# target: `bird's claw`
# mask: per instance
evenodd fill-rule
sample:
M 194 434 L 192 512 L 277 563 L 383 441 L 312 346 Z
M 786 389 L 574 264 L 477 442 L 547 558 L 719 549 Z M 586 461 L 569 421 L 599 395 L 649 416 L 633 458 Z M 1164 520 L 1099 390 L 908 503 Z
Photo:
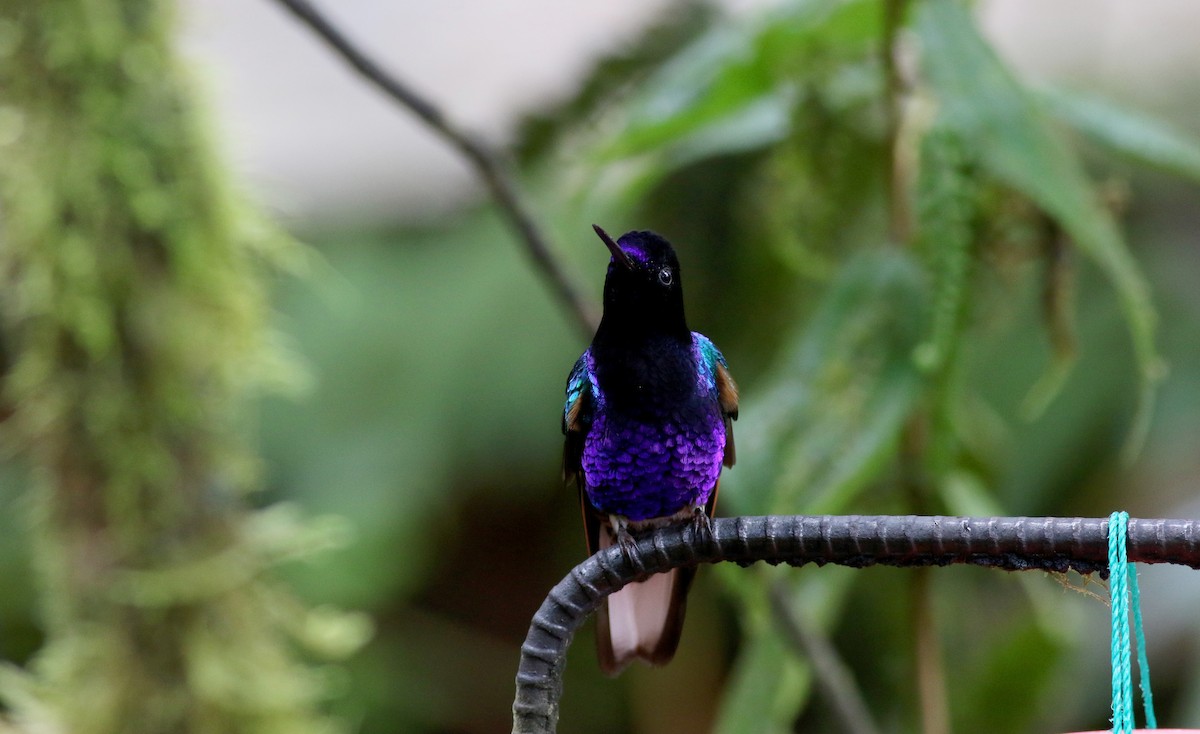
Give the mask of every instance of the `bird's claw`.
M 621 550 L 623 556 L 640 572 L 643 566 L 636 552 L 636 541 L 629 529 L 628 522 L 624 517 L 613 515 L 610 520 L 614 535 L 616 544 Z
M 616 540 L 623 553 L 628 557 L 632 555 L 636 547 L 636 541 L 626 527 L 620 527 L 617 532 Z
M 697 540 L 701 542 L 711 542 L 714 538 L 711 522 L 709 517 L 704 507 L 696 505 L 692 509 L 692 516 L 691 520 L 693 532 Z

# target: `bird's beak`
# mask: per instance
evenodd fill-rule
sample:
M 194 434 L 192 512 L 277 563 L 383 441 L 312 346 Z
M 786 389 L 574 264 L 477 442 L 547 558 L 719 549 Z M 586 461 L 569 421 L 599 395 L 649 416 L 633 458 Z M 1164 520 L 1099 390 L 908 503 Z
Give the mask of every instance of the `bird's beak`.
M 593 224 L 593 228 L 612 254 L 614 260 L 627 270 L 634 270 L 634 264 L 627 254 L 621 248 L 602 228 L 597 225 Z

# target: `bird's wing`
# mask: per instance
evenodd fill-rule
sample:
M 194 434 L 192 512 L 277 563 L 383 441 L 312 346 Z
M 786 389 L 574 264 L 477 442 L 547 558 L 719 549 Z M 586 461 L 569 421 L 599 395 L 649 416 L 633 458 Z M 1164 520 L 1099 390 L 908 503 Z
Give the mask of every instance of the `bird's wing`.
M 593 405 L 593 380 L 589 366 L 588 352 L 585 351 L 575 364 L 567 379 L 565 400 L 562 419 L 562 428 L 565 438 L 563 461 L 563 471 L 564 481 L 581 475 L 581 464 L 584 436 L 591 424 Z
M 589 367 L 589 354 L 586 350 L 575 364 L 567 380 L 566 395 L 562 420 L 562 429 L 564 434 L 563 471 L 564 482 L 575 478 L 580 500 L 589 555 L 600 549 L 599 533 L 602 516 L 590 503 L 586 494 L 582 469 L 582 456 L 585 436 L 591 424 L 595 401 L 595 391 L 594 378 Z
M 726 442 L 723 459 L 723 464 L 727 467 L 731 467 L 737 462 L 732 423 L 738 416 L 738 388 L 730 374 L 726 360 L 710 339 L 694 331 L 693 337 L 701 356 L 704 373 L 708 377 L 724 419 L 726 434 Z

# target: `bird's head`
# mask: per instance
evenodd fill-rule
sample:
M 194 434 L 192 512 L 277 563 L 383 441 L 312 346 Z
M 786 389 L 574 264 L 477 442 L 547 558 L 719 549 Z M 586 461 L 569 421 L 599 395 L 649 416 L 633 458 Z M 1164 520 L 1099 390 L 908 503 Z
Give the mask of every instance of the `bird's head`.
M 673 247 L 666 239 L 651 231 L 629 231 L 614 241 L 600 226 L 592 225 L 611 253 L 604 289 L 604 314 L 606 320 L 617 320 L 626 328 L 643 328 L 655 331 L 688 333 L 685 320 L 679 262 Z

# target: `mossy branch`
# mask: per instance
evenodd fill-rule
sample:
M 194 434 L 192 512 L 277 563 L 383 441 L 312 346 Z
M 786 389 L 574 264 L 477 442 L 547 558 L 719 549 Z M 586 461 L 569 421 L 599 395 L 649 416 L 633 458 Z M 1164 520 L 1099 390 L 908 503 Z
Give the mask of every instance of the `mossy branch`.
M 320 528 L 311 531 L 296 519 L 282 527 L 280 512 L 250 513 L 241 496 L 255 486 L 256 460 L 246 448 L 243 404 L 278 362 L 269 352 L 266 278 L 286 240 L 262 234 L 261 222 L 232 196 L 205 136 L 189 86 L 172 51 L 173 14 L 166 0 L 17 0 L 0 8 L 0 85 L 5 91 L 5 134 L 0 137 L 0 199 L 4 247 L 0 249 L 0 314 L 9 369 L 3 378 L 4 442 L 32 467 L 35 552 L 47 641 L 27 672 L 9 668 L 0 683 L 14 729 L 92 734 L 193 734 L 282 731 L 323 734 L 339 727 L 319 711 L 326 692 L 322 672 L 296 655 L 297 631 L 315 620 L 361 642 L 370 627 L 362 617 L 313 616 L 263 575 L 294 543 L 319 543 Z

